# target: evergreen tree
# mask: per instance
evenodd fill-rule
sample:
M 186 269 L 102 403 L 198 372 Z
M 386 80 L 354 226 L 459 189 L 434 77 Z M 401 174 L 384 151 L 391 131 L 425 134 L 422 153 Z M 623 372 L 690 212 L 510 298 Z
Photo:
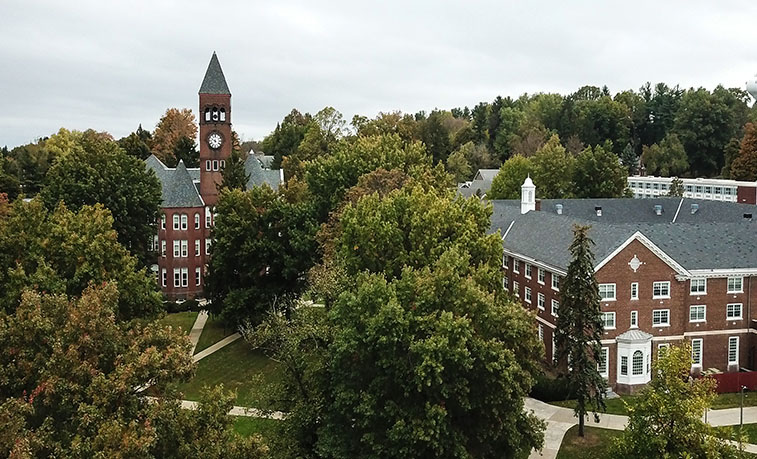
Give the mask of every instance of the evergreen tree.
M 568 362 L 568 380 L 576 392 L 577 403 L 574 411 L 579 420 L 579 436 L 584 437 L 584 420 L 589 408 L 594 412 L 594 416 L 598 419 L 597 411 L 606 409 L 604 401 L 606 384 L 597 367 L 601 357 L 601 340 L 603 329 L 600 310 L 600 300 L 597 281 L 594 276 L 594 257 L 591 247 L 594 243 L 588 235 L 590 226 L 576 226 L 574 228 L 574 239 L 570 247 L 572 259 L 568 267 L 567 274 L 561 288 L 561 303 L 555 331 L 556 360 Z
M 668 191 L 668 196 L 682 197 L 684 192 L 684 188 L 682 180 L 676 177 L 672 181 L 669 192 Z
M 246 171 L 244 165 L 244 160 L 239 150 L 234 149 L 226 162 L 225 167 L 222 172 L 222 180 L 221 187 L 223 188 L 245 190 L 250 177 L 250 176 Z
M 622 152 L 620 158 L 622 163 L 628 170 L 628 175 L 635 175 L 638 171 L 637 155 L 632 145 L 628 143 Z
M 176 143 L 173 149 L 173 159 L 165 164 L 170 167 L 174 167 L 182 160 L 187 168 L 195 168 L 199 167 L 199 153 L 196 142 L 191 138 L 183 136 Z

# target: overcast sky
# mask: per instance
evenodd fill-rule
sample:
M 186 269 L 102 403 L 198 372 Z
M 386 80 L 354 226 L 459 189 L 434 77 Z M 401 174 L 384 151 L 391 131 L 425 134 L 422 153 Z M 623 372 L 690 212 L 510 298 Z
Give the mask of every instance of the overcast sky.
M 0 0 L 0 145 L 16 146 L 55 132 L 60 128 L 104 130 L 119 138 L 134 130 L 139 123 L 151 130 L 167 107 L 190 107 L 197 113 L 197 92 L 212 52 L 216 50 L 232 93 L 233 125 L 243 139 L 261 139 L 293 108 L 314 113 L 328 104 L 342 112 L 348 121 L 355 113 L 373 117 L 380 111 L 416 111 L 472 105 L 499 95 L 516 97 L 524 92 L 572 92 L 583 84 L 607 85 L 612 92 L 638 88 L 646 81 L 712 88 L 720 83 L 728 87 L 742 87 L 757 70 L 757 1 L 544 1 L 539 2 L 491 1 L 258 1 L 134 0 L 124 1 L 82 0 L 70 1 Z

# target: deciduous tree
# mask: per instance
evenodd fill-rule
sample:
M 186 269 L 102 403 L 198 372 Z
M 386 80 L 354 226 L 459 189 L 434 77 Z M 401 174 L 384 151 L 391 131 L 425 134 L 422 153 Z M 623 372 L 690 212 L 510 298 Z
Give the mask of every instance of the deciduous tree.
M 157 124 L 152 136 L 150 146 L 153 154 L 165 164 L 177 164 L 178 160 L 175 156 L 174 152 L 180 140 L 185 137 L 194 141 L 197 135 L 198 130 L 195 117 L 191 110 L 187 108 L 182 109 L 172 108 L 168 108 Z
M 447 171 L 453 175 L 456 182 L 462 182 L 472 179 L 472 173 L 471 168 L 465 157 L 465 153 L 460 150 L 457 150 L 450 155 L 447 159 L 446 166 L 447 164 Z
M 222 178 L 221 187 L 224 188 L 231 189 L 246 190 L 247 184 L 250 178 L 245 169 L 245 161 L 239 150 L 232 150 L 232 151 L 229 157 L 226 161 L 225 166 L 222 172 Z
M 607 148 L 600 146 L 587 148 L 577 156 L 573 179 L 574 195 L 579 198 L 615 198 L 623 196 L 627 181 L 627 170 L 621 165 L 618 157 Z
M 520 156 L 513 156 L 502 164 L 498 173 L 492 181 L 491 189 L 487 194 L 488 199 L 520 199 L 521 186 L 526 178 L 533 170 L 531 159 Z
M 648 174 L 666 177 L 673 176 L 678 176 L 687 172 L 689 167 L 686 153 L 676 134 L 668 134 L 659 145 L 655 144 L 643 147 L 641 159 L 644 166 Z
M 562 199 L 570 197 L 572 193 L 572 181 L 576 160 L 573 156 L 569 154 L 561 144 L 559 137 L 555 134 L 548 141 L 530 160 L 532 172 L 532 178 L 536 187 L 537 195 L 542 198 L 553 199 Z
M 752 181 L 757 180 L 757 125 L 752 123 L 748 123 L 745 128 L 744 136 L 742 138 L 738 155 L 733 161 L 730 168 L 732 178 L 736 180 L 743 180 Z

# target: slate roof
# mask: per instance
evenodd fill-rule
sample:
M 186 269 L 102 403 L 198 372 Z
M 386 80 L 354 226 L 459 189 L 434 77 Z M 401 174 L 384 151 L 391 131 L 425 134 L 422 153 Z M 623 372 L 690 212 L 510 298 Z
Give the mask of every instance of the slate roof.
M 646 341 L 650 340 L 654 336 L 650 334 L 642 331 L 638 329 L 631 329 L 617 336 L 616 340 L 619 341 L 633 342 Z
M 231 94 L 225 79 L 224 75 L 217 57 L 216 53 L 214 52 L 209 63 L 208 67 L 199 91 L 200 94 L 222 94 L 229 95 Z
M 249 154 L 246 159 L 244 165 L 246 173 L 249 174 L 249 179 L 247 184 L 247 188 L 250 189 L 256 186 L 260 186 L 267 183 L 272 189 L 277 190 L 281 182 L 281 170 L 271 170 L 264 167 L 259 157 L 253 154 Z
M 473 181 L 458 183 L 457 192 L 461 195 L 467 198 L 473 196 L 484 197 L 489 191 L 491 187 L 492 181 L 499 171 L 499 169 L 479 169 L 474 177 Z
M 500 170 L 498 169 L 479 169 L 474 177 L 474 180 L 482 180 L 491 182 Z
M 144 161 L 147 168 L 154 171 L 160 182 L 162 187 L 162 207 L 167 208 L 199 207 L 203 207 L 204 203 L 195 184 L 192 176 L 181 160 L 176 168 L 169 168 L 153 155 L 151 155 Z
M 638 231 L 687 270 L 718 269 L 740 269 L 757 268 L 757 246 L 751 243 L 757 230 L 757 220 L 749 221 L 743 218 L 744 204 L 707 201 L 699 201 L 704 205 L 694 214 L 688 213 L 689 219 L 683 218 L 684 210 L 683 206 L 675 223 L 667 213 L 658 217 L 652 208 L 650 216 L 646 211 L 656 200 L 635 200 L 631 199 L 601 200 L 589 199 L 579 204 L 573 200 L 557 200 L 565 205 L 563 215 L 558 215 L 552 210 L 547 210 L 543 200 L 541 210 L 520 214 L 520 201 L 492 201 L 491 232 L 499 230 L 503 236 L 507 233 L 502 243 L 505 249 L 527 256 L 547 265 L 566 270 L 571 258 L 568 248 L 573 239 L 572 228 L 574 224 L 591 225 L 589 235 L 594 241 L 595 262 L 599 263 Z M 596 217 L 593 205 L 602 200 L 603 208 L 603 217 Z M 591 209 L 591 215 L 588 211 L 574 212 L 594 219 L 574 217 L 569 210 L 584 209 Z M 639 201 L 648 201 L 645 207 L 636 207 Z M 626 213 L 622 213 L 622 205 L 628 203 Z M 605 208 L 613 209 L 609 214 L 605 213 Z M 691 222 L 697 218 L 702 218 L 697 222 Z M 570 206 L 566 201 L 574 201 Z

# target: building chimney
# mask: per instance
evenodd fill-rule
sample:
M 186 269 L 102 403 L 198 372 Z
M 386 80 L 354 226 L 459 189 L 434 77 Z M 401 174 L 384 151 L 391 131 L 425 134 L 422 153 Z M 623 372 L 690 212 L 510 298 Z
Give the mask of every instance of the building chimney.
M 602 207 L 600 206 L 595 206 L 595 208 L 596 216 L 601 217 L 602 215 Z
M 696 213 L 699 209 L 699 204 L 695 203 L 692 203 L 691 206 L 691 213 L 692 215 Z
M 654 206 L 654 208 L 655 214 L 659 216 L 662 214 L 663 209 L 662 205 L 658 205 L 660 204 Z
M 541 199 L 536 199 L 535 202 L 535 209 L 536 211 L 540 211 L 541 209 Z
M 555 204 L 556 212 L 558 215 L 562 215 L 563 211 L 563 205 L 561 204 Z

